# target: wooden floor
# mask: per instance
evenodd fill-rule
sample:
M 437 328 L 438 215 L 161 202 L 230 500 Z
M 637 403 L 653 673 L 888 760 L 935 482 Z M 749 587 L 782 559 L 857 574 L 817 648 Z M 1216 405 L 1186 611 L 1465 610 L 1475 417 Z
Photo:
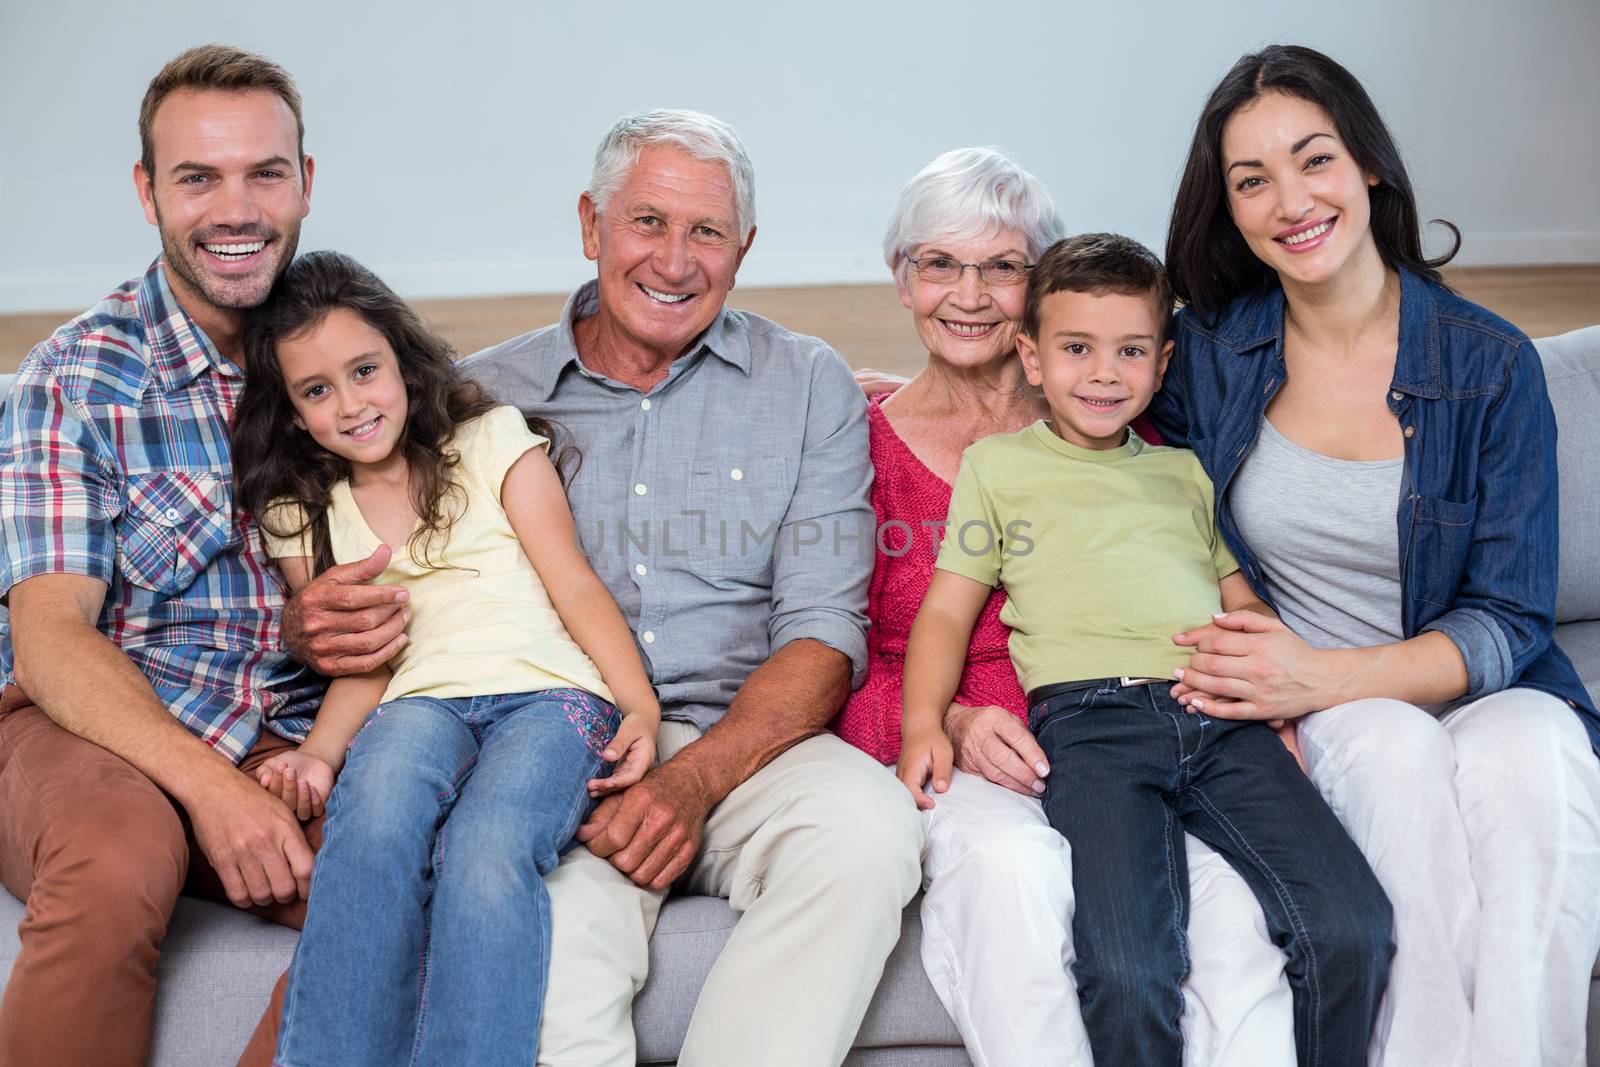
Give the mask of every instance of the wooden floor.
M 925 357 L 916 344 L 905 310 L 899 303 L 892 286 L 886 284 L 762 289 L 739 287 L 729 303 L 765 315 L 794 330 L 825 338 L 853 365 L 907 373 L 918 370 Z M 1533 338 L 1600 323 L 1600 265 L 1548 267 L 1464 268 L 1447 271 L 1448 280 L 1466 296 L 1513 322 Z M 566 294 L 555 294 L 416 301 L 416 306 L 463 355 L 555 320 Z M 0 373 L 15 370 L 26 350 L 74 313 L 61 312 L 0 316 Z

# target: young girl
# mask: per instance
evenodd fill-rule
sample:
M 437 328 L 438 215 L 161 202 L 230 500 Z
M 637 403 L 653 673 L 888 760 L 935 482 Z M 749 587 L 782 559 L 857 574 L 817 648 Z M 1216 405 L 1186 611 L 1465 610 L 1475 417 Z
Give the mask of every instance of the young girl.
M 450 351 L 383 282 L 346 256 L 318 251 L 296 261 L 246 327 L 247 376 L 233 431 L 238 500 L 260 521 L 269 551 L 295 591 L 328 565 L 360 559 L 387 544 L 394 554 L 380 581 L 409 588 L 407 642 L 388 667 L 333 682 L 305 745 L 264 765 L 260 780 L 305 817 L 326 798 L 327 817 L 304 934 L 291 965 L 275 1062 L 283 1066 L 534 1062 L 549 959 L 549 902 L 543 882 L 597 796 L 637 782 L 654 759 L 658 704 L 620 610 L 581 554 L 558 472 L 546 453 L 550 435 L 531 432 L 516 408 L 496 406 L 454 371 Z

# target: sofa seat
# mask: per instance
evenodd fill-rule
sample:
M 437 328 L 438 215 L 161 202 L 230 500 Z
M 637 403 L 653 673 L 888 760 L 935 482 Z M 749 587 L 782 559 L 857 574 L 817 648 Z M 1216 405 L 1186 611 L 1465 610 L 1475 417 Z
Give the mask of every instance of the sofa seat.
M 263 1010 L 273 982 L 290 962 L 298 933 L 218 903 L 185 897 L 176 909 L 158 969 L 158 999 L 151 1067 L 218 1067 L 235 1062 Z M 737 916 L 723 899 L 691 896 L 670 899 L 662 910 L 652 942 L 650 977 L 634 1005 L 640 1064 L 673 1064 L 685 1036 L 692 1008 L 706 976 L 733 929 Z M 901 939 L 891 956 L 847 1063 L 855 1067 L 971 1067 L 956 1030 L 925 977 L 918 953 L 920 926 L 914 904 L 904 914 Z M 22 903 L 0 890 L 0 987 L 4 984 L 19 946 L 17 927 L 25 912 Z

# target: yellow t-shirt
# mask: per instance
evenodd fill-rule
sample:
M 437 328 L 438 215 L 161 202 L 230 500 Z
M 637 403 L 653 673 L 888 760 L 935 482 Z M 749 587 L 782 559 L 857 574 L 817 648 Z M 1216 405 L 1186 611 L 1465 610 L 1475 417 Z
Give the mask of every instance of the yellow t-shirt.
M 446 698 L 516 693 L 574 686 L 613 700 L 596 667 L 566 631 L 500 502 L 505 473 L 531 448 L 548 448 L 549 441 L 530 432 L 516 407 L 503 406 L 459 427 L 449 446 L 462 457 L 449 473 L 460 490 L 446 541 L 435 537 L 426 554 L 436 569 L 430 569 L 413 559 L 408 545 L 394 545 L 391 561 L 376 583 L 405 586 L 410 592 L 408 642 L 389 664 L 394 673 L 383 700 L 423 694 Z M 332 554 L 338 564 L 368 558 L 381 542 L 365 522 L 346 480 L 333 486 L 328 518 Z M 281 539 L 262 529 L 267 551 L 273 558 L 312 557 L 310 537 Z M 269 520 L 280 529 L 295 529 L 304 523 L 298 503 L 275 503 Z
M 1012 628 L 1009 649 L 1025 691 L 1063 682 L 1122 676 L 1170 677 L 1192 652 L 1171 642 L 1172 635 L 1207 622 L 1220 608 L 1219 580 L 1239 568 L 1214 526 L 1212 484 L 1192 451 L 1147 445 L 1134 434 L 1119 448 L 1097 452 L 1065 442 L 1042 420 L 1019 432 L 985 438 L 967 448 L 952 494 L 949 519 L 935 567 L 1007 589 L 1001 620 Z

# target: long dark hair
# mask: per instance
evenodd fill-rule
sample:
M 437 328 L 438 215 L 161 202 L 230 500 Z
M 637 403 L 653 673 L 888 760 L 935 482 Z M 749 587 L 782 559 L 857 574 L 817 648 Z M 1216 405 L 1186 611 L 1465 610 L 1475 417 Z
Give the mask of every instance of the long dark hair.
M 1178 298 L 1210 320 L 1237 296 L 1268 290 L 1275 276 L 1251 251 L 1229 215 L 1221 149 L 1223 130 L 1234 112 L 1269 92 L 1284 93 L 1317 105 L 1330 115 L 1338 135 L 1364 173 L 1378 177 L 1378 184 L 1370 188 L 1370 227 L 1380 258 L 1391 269 L 1405 268 L 1443 284 L 1438 268 L 1452 260 L 1460 246 L 1460 233 L 1453 224 L 1440 220 L 1455 236 L 1450 252 L 1432 261 L 1424 257 L 1414 192 L 1397 146 L 1366 90 L 1350 72 L 1323 53 L 1297 45 L 1274 45 L 1242 57 L 1213 90 L 1198 120 L 1173 207 L 1166 247 L 1166 267 Z
M 243 332 L 245 384 L 231 427 L 236 500 L 240 508 L 276 537 L 289 538 L 311 535 L 315 573 L 334 565 L 327 518 L 333 484 L 351 475 L 348 461 L 325 449 L 293 423 L 295 412 L 284 383 L 276 346 L 316 326 L 334 309 L 350 310 L 383 335 L 394 352 L 407 395 L 407 416 L 399 444 L 409 465 L 412 504 L 421 521 L 407 545 L 414 557 L 429 567 L 430 549 L 443 541 L 457 513 L 447 499 L 460 494 L 450 474 L 461 458 L 446 446 L 459 426 L 496 406 L 477 383 L 458 373 L 452 347 L 428 328 L 418 315 L 374 274 L 347 255 L 322 250 L 298 257 L 275 285 L 266 301 L 247 315 Z M 272 504 L 286 500 L 299 504 L 305 518 L 297 528 Z M 553 440 L 554 426 L 539 419 L 528 419 L 531 430 Z

